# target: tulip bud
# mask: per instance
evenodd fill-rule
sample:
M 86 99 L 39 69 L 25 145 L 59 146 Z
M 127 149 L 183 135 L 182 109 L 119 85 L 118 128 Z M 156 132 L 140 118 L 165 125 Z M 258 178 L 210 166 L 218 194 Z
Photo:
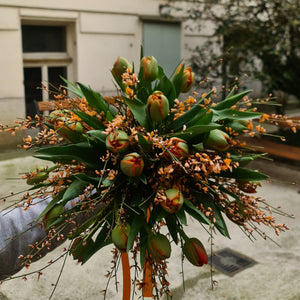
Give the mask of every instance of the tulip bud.
M 126 132 L 119 130 L 115 130 L 108 135 L 106 139 L 106 148 L 114 153 L 125 152 L 129 145 L 129 141 L 128 136 L 126 133 Z
M 52 224 L 62 216 L 60 215 L 63 215 L 65 211 L 64 205 L 60 204 L 56 204 L 44 217 L 43 220 L 45 227 L 45 228 L 47 232 L 50 228 L 51 224 Z
M 145 57 L 142 58 L 141 62 L 141 66 L 143 77 L 145 81 L 150 81 L 150 82 L 154 80 L 158 77 L 159 70 L 157 61 L 153 56 L 151 57 L 148 56 L 147 58 Z
M 116 225 L 112 231 L 111 237 L 112 241 L 117 248 L 122 252 L 126 252 L 127 248 L 127 242 L 130 230 L 130 225 L 126 223 L 127 224 L 124 224 Z
M 38 184 L 42 182 L 48 178 L 48 172 L 46 172 L 44 167 L 38 166 L 40 167 L 38 167 L 34 169 L 30 170 L 30 173 L 32 173 L 27 179 L 27 181 L 26 181 L 28 185 L 33 185 Z
M 182 159 L 187 157 L 189 153 L 189 148 L 187 143 L 185 140 L 175 137 L 174 137 L 170 139 L 167 146 L 170 152 L 178 159 Z
M 120 164 L 121 171 L 126 175 L 130 177 L 135 177 L 140 176 L 143 170 L 144 166 L 144 162 L 142 158 L 138 153 L 134 152 L 126 155 L 124 157 L 121 161 Z
M 184 200 L 184 198 L 182 194 L 178 189 L 173 188 L 165 191 L 166 199 L 160 203 L 163 209 L 168 212 L 171 213 L 175 213 L 178 211 L 179 211 L 183 204 Z
M 169 258 L 171 254 L 171 247 L 170 243 L 168 239 L 165 235 L 159 233 L 157 234 L 150 234 L 148 237 L 148 250 L 153 259 L 154 259 L 158 262 L 160 262 L 165 259 Z
M 65 115 L 65 110 L 55 110 L 51 112 L 47 118 L 47 123 L 53 124 L 54 125 L 56 119 L 61 118 L 59 117 L 64 117 Z
M 194 82 L 194 79 L 195 75 L 193 71 L 192 73 L 192 68 L 190 67 L 186 68 L 184 68 L 181 80 L 179 83 L 180 83 L 180 90 L 183 94 L 184 93 L 188 92 L 191 88 Z M 184 66 L 183 64 L 180 64 L 177 68 L 174 75 L 173 82 L 177 81 L 175 80 L 176 76 L 178 76 Z
M 94 244 L 94 242 L 92 238 L 89 238 L 85 239 L 82 237 L 77 237 L 74 241 L 70 250 L 70 254 L 72 254 L 74 260 L 78 260 L 78 262 L 81 262 L 84 256 L 85 252 L 89 250 Z
M 191 239 L 187 239 L 182 249 L 184 254 L 190 263 L 196 266 L 201 266 L 208 263 L 208 257 L 205 249 L 202 243 L 196 238 L 189 238 Z
M 205 147 L 211 149 L 219 151 L 224 151 L 228 149 L 229 147 L 228 141 L 229 137 L 226 133 L 220 130 L 216 129 L 210 131 L 205 143 Z
M 129 68 L 131 72 L 132 70 L 132 65 L 123 57 L 118 57 L 118 58 L 115 62 L 113 66 L 112 73 L 117 82 L 122 82 L 122 74 L 126 72 L 127 72 L 127 68 Z
M 153 121 L 160 121 L 164 119 L 168 115 L 169 111 L 169 103 L 168 99 L 164 96 L 162 92 L 156 90 L 153 94 L 148 97 L 147 104 L 147 108 L 148 114 Z

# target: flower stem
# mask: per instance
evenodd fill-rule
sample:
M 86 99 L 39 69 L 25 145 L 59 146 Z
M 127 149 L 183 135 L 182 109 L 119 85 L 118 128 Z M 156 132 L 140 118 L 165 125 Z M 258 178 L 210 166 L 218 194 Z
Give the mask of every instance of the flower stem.
M 148 258 L 149 253 L 147 255 L 144 266 L 144 280 L 143 293 L 143 297 L 151 297 L 151 299 L 153 295 L 152 291 L 153 289 L 152 280 L 152 267 L 150 262 Z
M 130 270 L 128 254 L 126 252 L 122 252 L 121 255 L 122 266 L 123 276 L 123 300 L 130 300 L 131 289 Z

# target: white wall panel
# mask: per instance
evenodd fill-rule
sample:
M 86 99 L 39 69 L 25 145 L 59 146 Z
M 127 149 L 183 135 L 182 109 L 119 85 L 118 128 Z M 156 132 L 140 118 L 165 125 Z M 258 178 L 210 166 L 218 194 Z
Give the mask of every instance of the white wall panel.
M 80 29 L 81 33 L 94 33 L 117 34 L 123 34 L 134 35 L 136 32 L 138 22 L 138 18 L 133 16 L 121 15 L 112 14 L 92 13 L 80 13 Z

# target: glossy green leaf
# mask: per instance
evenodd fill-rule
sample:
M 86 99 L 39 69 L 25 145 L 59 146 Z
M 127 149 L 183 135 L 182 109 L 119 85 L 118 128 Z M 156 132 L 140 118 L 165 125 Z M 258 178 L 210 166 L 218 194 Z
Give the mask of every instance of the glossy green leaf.
M 81 120 L 94 129 L 103 130 L 105 129 L 105 127 L 102 122 L 101 122 L 97 119 L 96 118 L 89 115 L 83 112 L 75 110 L 72 111 L 76 114 L 76 115 L 80 117 Z
M 72 164 L 76 163 L 81 162 L 85 163 L 89 168 L 95 169 L 99 167 L 99 156 L 105 154 L 106 150 L 105 144 L 101 148 L 99 144 L 97 147 L 91 145 L 87 143 L 77 143 L 79 144 L 74 144 L 62 146 L 58 146 L 46 148 L 42 148 L 35 150 L 35 154 L 33 156 L 37 158 L 54 162 L 58 162 Z
M 140 251 L 140 263 L 142 269 L 144 266 L 146 256 L 147 244 L 147 240 L 148 236 L 147 232 L 143 227 L 140 232 L 140 245 L 139 243 Z
M 174 86 L 171 81 L 166 77 L 168 76 L 163 76 L 161 80 L 160 80 L 158 84 L 155 88 L 155 90 L 158 90 L 162 92 L 167 98 L 169 102 L 169 106 L 171 109 L 174 105 L 174 101 L 176 98 L 176 92 Z
M 141 182 L 145 185 L 147 185 L 147 180 L 146 176 L 142 173 L 138 178 L 139 178 Z
M 75 85 L 70 82 L 66 79 L 64 77 L 60 76 L 60 78 L 69 86 L 63 86 L 63 87 L 71 92 L 75 95 L 79 97 L 80 98 L 84 97 L 83 96 L 83 94 L 80 88 L 79 88 Z
M 226 99 L 232 97 L 234 94 L 237 88 L 237 86 L 235 85 L 228 94 L 226 98 Z
M 248 120 L 260 118 L 263 114 L 264 113 L 260 113 L 245 111 L 240 111 L 229 109 L 219 110 L 214 110 L 214 108 L 211 109 L 214 111 L 214 115 L 213 120 L 215 122 L 219 120 L 227 119 L 232 120 Z
M 95 216 L 90 217 L 90 218 L 81 224 L 77 227 L 75 229 L 72 233 L 68 235 L 68 239 L 73 239 L 77 237 L 87 230 L 89 228 L 98 220 L 98 216 L 95 215 Z
M 87 185 L 87 182 L 77 179 L 75 179 L 66 190 L 61 200 L 62 203 L 65 204 L 70 200 L 74 200 L 77 197 L 84 193 L 84 191 Z
M 110 122 L 113 120 L 115 114 L 111 114 L 113 113 L 109 110 L 106 112 L 106 119 L 109 123 Z
M 77 83 L 82 91 L 83 94 L 87 101 L 89 105 L 93 108 L 99 113 L 104 112 L 106 113 L 108 109 L 108 105 L 105 100 L 101 97 L 101 95 L 90 88 L 81 83 Z
M 72 176 L 79 180 L 85 182 L 86 184 L 89 183 L 94 185 L 94 187 L 95 185 L 96 187 L 99 182 L 99 178 L 95 177 L 92 177 L 87 175 L 83 173 L 79 173 Z
M 203 142 L 199 142 L 201 143 L 194 144 L 192 145 L 194 149 L 198 152 L 200 152 L 204 151 L 204 146 Z
M 151 143 L 145 139 L 145 137 L 139 133 L 136 135 L 138 136 L 138 140 L 139 144 L 142 148 L 145 153 L 147 153 L 151 151 L 152 151 L 152 143 Z
M 179 220 L 180 221 L 182 225 L 187 225 L 187 221 L 186 214 L 184 210 L 185 209 L 180 209 L 180 210 L 176 212 L 176 215 Z
M 251 90 L 247 90 L 247 91 L 242 92 L 236 95 L 235 95 L 228 97 L 214 106 L 213 109 L 216 110 L 221 110 L 229 108 L 236 104 L 239 101 L 244 97 L 251 92 Z
M 85 252 L 82 259 L 82 264 L 86 263 L 95 253 L 104 247 L 112 243 L 111 239 L 109 236 L 110 226 L 106 223 L 108 222 L 104 222 L 100 231 L 92 247 Z
M 238 179 L 248 181 L 258 181 L 265 180 L 269 178 L 270 177 L 266 175 L 257 171 L 252 170 L 244 168 L 239 167 L 234 169 L 233 168 L 232 172 L 228 171 L 222 172 L 220 175 L 220 176 L 225 177 Z
M 127 241 L 127 252 L 129 251 L 136 237 L 140 231 L 144 224 L 145 220 L 144 216 L 142 215 L 135 215 L 133 218 L 130 228 L 130 230 Z
M 237 162 L 239 163 L 239 167 L 244 167 L 254 160 L 255 159 L 261 157 L 265 155 L 267 155 L 267 153 L 261 153 L 263 154 L 258 154 L 246 156 L 244 155 L 239 155 L 231 154 L 230 159 L 231 157 L 232 161 Z
M 88 131 L 87 134 L 95 138 L 99 141 L 105 144 L 107 136 L 107 134 L 104 134 L 102 130 L 90 130 L 92 131 Z
M 57 203 L 62 199 L 67 188 L 66 188 L 62 190 L 50 201 L 50 202 L 47 206 L 38 217 L 36 220 L 37 221 L 44 217 L 56 204 Z
M 175 137 L 181 138 L 187 141 L 194 138 L 199 135 L 210 131 L 214 129 L 216 129 L 222 127 L 221 125 L 214 123 L 207 125 L 199 125 L 193 126 L 181 133 L 175 133 L 171 136 L 177 136 Z
M 229 238 L 230 238 L 229 232 L 228 230 L 225 222 L 220 209 L 218 209 L 213 200 L 209 195 L 210 194 L 204 194 L 196 191 L 191 192 L 196 199 L 198 205 L 199 202 L 199 204 L 201 203 L 205 209 L 209 208 L 213 210 L 214 215 L 213 215 L 216 221 L 213 225 L 218 229 L 221 234 Z
M 211 123 L 213 118 L 213 111 L 207 112 L 208 111 L 203 109 L 203 110 L 198 113 L 195 118 L 193 118 L 191 123 L 187 123 L 189 124 L 187 125 L 192 124 L 193 126 L 198 125 L 207 125 Z
M 167 227 L 172 238 L 176 245 L 177 243 L 178 245 L 178 230 L 177 228 L 178 226 L 176 222 L 176 218 L 175 215 L 169 214 L 165 217 Z
M 126 104 L 129 108 L 140 125 L 143 126 L 147 131 L 149 127 L 149 122 L 146 109 L 146 104 L 142 103 L 140 100 L 136 99 L 133 100 L 131 99 L 124 98 L 124 100 Z
M 196 208 L 193 204 L 193 203 L 186 199 L 185 199 L 183 207 L 186 212 L 201 223 L 203 223 L 209 225 L 211 228 L 212 226 L 212 225 L 208 218 Z
M 158 79 L 160 79 L 164 77 L 165 76 L 164 69 L 160 66 L 158 66 L 158 71 L 159 69 L 158 75 Z
M 175 131 L 182 130 L 183 126 L 190 122 L 198 113 L 204 110 L 205 110 L 202 105 L 204 99 L 209 98 L 213 91 L 208 92 L 205 96 L 201 98 L 187 111 L 181 116 L 176 119 L 169 127 L 169 130 L 173 130 Z

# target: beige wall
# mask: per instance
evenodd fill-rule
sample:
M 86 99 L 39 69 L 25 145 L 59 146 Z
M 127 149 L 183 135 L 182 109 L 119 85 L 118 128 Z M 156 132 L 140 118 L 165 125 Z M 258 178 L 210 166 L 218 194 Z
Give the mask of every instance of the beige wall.
M 37 0 L 0 0 L 0 102 L 1 106 L 0 115 L 0 123 L 12 121 L 18 117 L 25 117 L 25 112 L 23 78 L 23 59 L 21 39 L 21 22 L 44 24 L 54 22 L 58 24 L 69 24 L 68 29 L 68 53 L 72 60 L 68 76 L 71 82 L 80 81 L 105 94 L 114 94 L 114 87 L 110 70 L 115 59 L 121 55 L 125 57 L 130 61 L 138 61 L 142 42 L 142 17 L 159 19 L 159 5 L 168 1 L 160 0 L 76 0 L 53 0 L 49 1 Z M 183 24 L 181 54 L 183 60 L 189 56 L 188 45 L 194 45 L 202 41 L 204 36 L 210 33 L 210 28 L 206 28 L 204 32 L 197 33 L 188 31 Z

